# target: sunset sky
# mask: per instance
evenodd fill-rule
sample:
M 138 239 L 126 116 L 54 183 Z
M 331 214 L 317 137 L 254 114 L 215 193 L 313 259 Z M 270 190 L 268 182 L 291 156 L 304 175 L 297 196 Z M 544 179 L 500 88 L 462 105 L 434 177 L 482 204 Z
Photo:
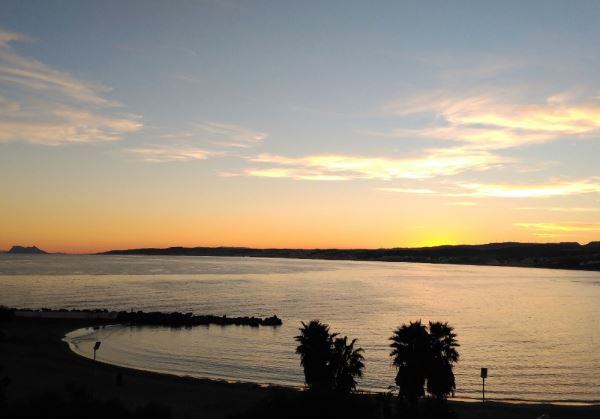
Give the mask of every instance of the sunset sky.
M 378 2 L 324 1 L 16 1 L 0 2 L 0 250 L 15 245 L 36 245 L 48 251 L 91 252 L 117 248 L 183 246 L 320 247 L 387 247 L 508 241 L 547 242 L 600 240 L 600 1 L 400 1 Z

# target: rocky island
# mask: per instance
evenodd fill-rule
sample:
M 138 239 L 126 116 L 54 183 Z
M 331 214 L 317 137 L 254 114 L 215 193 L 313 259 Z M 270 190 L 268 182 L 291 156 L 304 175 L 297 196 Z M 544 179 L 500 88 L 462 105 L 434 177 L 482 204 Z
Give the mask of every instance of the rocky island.
M 47 254 L 47 252 L 35 246 L 33 246 L 27 247 L 23 246 L 16 245 L 11 247 L 12 248 L 5 253 L 12 254 Z

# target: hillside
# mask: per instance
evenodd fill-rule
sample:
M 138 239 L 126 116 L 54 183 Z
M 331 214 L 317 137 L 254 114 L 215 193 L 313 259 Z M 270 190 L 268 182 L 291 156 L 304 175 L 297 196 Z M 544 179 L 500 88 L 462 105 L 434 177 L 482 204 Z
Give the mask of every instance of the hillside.
M 366 249 L 258 249 L 239 247 L 196 247 L 190 248 L 182 247 L 112 250 L 100 254 L 109 255 L 145 255 L 261 257 L 311 259 L 346 260 L 407 262 L 461 264 L 507 266 L 594 270 L 600 271 L 600 242 L 592 242 L 586 245 L 575 243 L 551 243 L 543 244 L 508 242 L 479 245 L 454 245 L 414 248 Z

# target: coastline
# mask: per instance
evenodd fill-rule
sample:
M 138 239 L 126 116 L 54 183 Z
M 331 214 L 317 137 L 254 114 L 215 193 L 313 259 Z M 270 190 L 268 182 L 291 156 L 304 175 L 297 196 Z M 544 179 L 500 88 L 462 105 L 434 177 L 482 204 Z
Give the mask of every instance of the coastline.
M 186 377 L 128 368 L 91 360 L 72 351 L 63 339 L 66 334 L 77 329 L 105 325 L 107 321 L 15 318 L 0 325 L 7 338 L 0 345 L 0 358 L 7 376 L 11 377 L 12 382 L 7 390 L 7 399 L 18 400 L 30 395 L 49 391 L 65 393 L 67 385 L 85 387 L 96 397 L 102 399 L 120 399 L 131 408 L 153 401 L 170 407 L 174 418 L 197 416 L 209 418 L 224 418 L 243 411 L 277 393 L 298 393 L 298 389 L 255 384 Z M 600 405 L 575 405 L 503 402 L 486 402 L 484 406 L 480 402 L 451 400 L 449 404 L 458 414 L 459 418 L 480 418 L 484 413 L 486 418 L 536 418 L 546 413 L 553 418 L 600 418 Z M 122 377 L 122 385 L 117 385 L 116 378 L 119 373 Z M 366 393 L 363 397 L 377 397 Z
M 15 401 L 29 396 L 50 391 L 65 396 L 69 387 L 84 387 L 96 398 L 105 400 L 119 399 L 129 407 L 138 407 L 153 401 L 170 407 L 174 419 L 190 416 L 213 418 L 224 418 L 248 408 L 271 394 L 275 389 L 265 389 L 257 385 L 225 382 L 170 375 L 122 367 L 94 361 L 74 353 L 63 339 L 67 333 L 81 328 L 105 325 L 102 321 L 15 318 L 0 325 L 0 329 L 6 334 L 6 341 L 0 344 L 0 358 L 5 374 L 12 380 L 6 391 L 7 401 Z M 118 386 L 116 381 L 117 373 L 122 375 L 122 385 Z
M 99 253 L 61 253 L 29 254 L 16 254 L 16 256 L 33 256 L 37 257 L 52 256 L 124 256 L 133 257 L 156 256 L 174 257 L 223 258 L 262 259 L 273 259 L 311 261 L 356 262 L 391 263 L 467 266 L 505 268 L 536 269 L 560 271 L 600 272 L 600 251 L 595 255 L 599 260 L 592 265 L 557 265 L 544 263 L 484 261 L 471 261 L 428 258 L 406 258 L 400 257 L 382 258 L 331 256 L 264 254 L 230 254 L 208 253 L 204 254 L 182 253 L 158 253 L 138 251 L 134 249 L 130 251 L 111 251 Z M 0 252 L 0 255 L 12 255 L 7 252 Z M 367 249 L 371 251 L 375 249 Z
M 190 375 L 152 369 L 150 368 L 141 368 L 97 359 L 95 362 L 127 369 L 169 376 L 191 379 L 203 380 L 213 382 L 255 386 L 262 388 L 275 388 L 280 390 L 293 391 L 295 392 L 304 390 L 304 385 L 292 384 L 278 384 L 267 382 L 247 381 L 224 377 L 211 377 L 199 375 Z M 538 400 L 511 398 L 495 399 L 486 398 L 486 403 L 497 403 L 515 405 L 552 405 L 561 406 L 600 407 L 600 401 L 564 400 Z M 76 355 L 90 360 L 94 360 L 90 355 L 81 350 L 76 345 L 69 341 L 68 335 L 74 333 L 82 331 L 93 333 L 93 331 L 89 331 L 90 327 L 85 327 L 70 331 L 62 340 L 68 344 L 70 350 Z M 456 396 L 449 399 L 449 403 L 481 403 L 481 397 L 464 397 Z M 377 389 L 358 389 L 357 393 L 369 396 L 376 396 L 386 392 L 385 390 Z M 110 324 L 100 324 L 100 328 L 109 327 L 118 327 L 123 325 L 116 323 Z
M 187 256 L 244 257 L 321 260 L 420 263 L 529 268 L 563 269 L 567 270 L 600 271 L 600 242 L 591 242 L 585 245 L 577 243 L 531 243 L 506 242 L 477 245 L 447 245 L 428 247 L 407 248 L 345 249 L 330 248 L 326 249 L 261 248 L 231 247 L 181 247 L 111 250 L 99 253 L 97 255 Z

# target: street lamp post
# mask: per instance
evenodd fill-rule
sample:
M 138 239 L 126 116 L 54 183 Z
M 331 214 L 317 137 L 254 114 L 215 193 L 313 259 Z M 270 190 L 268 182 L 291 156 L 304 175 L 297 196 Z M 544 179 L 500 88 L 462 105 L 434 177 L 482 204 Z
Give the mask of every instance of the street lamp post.
M 481 368 L 481 372 L 480 375 L 482 379 L 482 402 L 485 403 L 485 379 L 487 378 L 488 374 L 488 369 L 486 368 Z
M 100 348 L 101 342 L 99 341 L 97 341 L 94 346 L 93 351 L 94 362 L 96 359 L 96 351 Z

